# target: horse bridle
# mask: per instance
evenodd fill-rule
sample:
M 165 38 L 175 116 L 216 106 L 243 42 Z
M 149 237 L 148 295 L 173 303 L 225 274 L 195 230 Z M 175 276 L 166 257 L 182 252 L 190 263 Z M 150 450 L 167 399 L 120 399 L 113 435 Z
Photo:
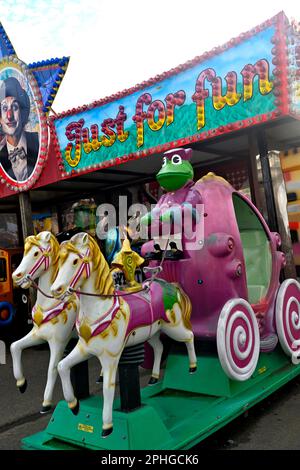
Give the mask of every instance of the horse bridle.
M 145 272 L 152 272 L 152 275 L 145 287 L 142 288 L 133 292 L 124 292 L 120 294 L 112 293 L 114 294 L 98 294 L 83 292 L 79 290 L 74 289 L 74 286 L 79 278 L 81 274 L 76 278 L 76 282 L 70 284 L 66 292 L 66 293 L 70 294 L 75 293 L 79 295 L 84 295 L 94 297 L 112 298 L 122 297 L 134 294 L 141 292 L 149 292 L 151 283 L 155 280 L 156 276 L 163 270 L 162 265 L 164 261 L 167 249 L 165 247 L 161 261 L 159 266 L 153 267 L 144 267 Z M 78 255 L 83 259 L 87 257 L 87 253 L 86 255 Z M 166 247 L 168 246 L 169 240 L 167 241 Z M 81 268 L 83 263 L 82 263 L 80 267 Z M 80 268 L 77 272 L 79 273 Z M 72 278 L 74 279 L 76 275 Z M 89 268 L 90 271 L 90 265 Z
M 90 262 L 91 261 L 89 257 L 90 253 L 90 249 L 88 247 L 87 250 L 85 254 L 84 255 L 79 253 L 78 254 L 78 255 L 82 262 L 81 263 L 78 270 L 77 271 L 73 277 L 67 290 L 67 293 L 70 289 L 73 289 L 79 279 L 84 272 L 86 273 L 86 278 L 88 279 L 89 278 L 91 273 Z
M 70 285 L 64 294 L 63 298 L 67 295 L 75 294 L 101 298 L 112 298 L 123 297 L 129 295 L 136 294 L 140 292 L 149 292 L 151 283 L 155 280 L 156 276 L 163 270 L 162 265 L 164 261 L 167 249 L 163 250 L 163 255 L 159 266 L 153 267 L 144 267 L 145 272 L 152 272 L 151 278 L 147 281 L 147 285 L 139 290 L 132 292 L 124 292 L 120 294 L 112 293 L 114 294 L 97 294 L 84 292 L 80 290 L 75 289 L 74 287 L 76 283 L 84 271 L 86 271 L 86 277 L 89 278 L 91 271 L 90 264 L 90 260 L 89 256 L 90 252 L 89 247 L 84 255 L 78 254 L 82 262 L 78 270 L 73 277 L 71 281 Z M 26 278 L 31 282 L 33 286 L 42 293 L 45 297 L 50 298 L 54 298 L 54 296 L 50 296 L 42 291 L 29 275 L 26 276 Z M 41 262 L 39 266 L 43 263 Z M 166 248 L 168 244 L 167 242 Z M 47 257 L 48 255 L 44 255 Z
M 50 260 L 49 260 L 51 252 L 51 246 L 50 246 L 45 249 L 38 245 L 38 249 L 40 250 L 42 254 L 39 258 L 35 263 L 27 275 L 25 275 L 21 283 L 20 283 L 21 285 L 24 281 L 30 281 L 32 284 L 33 280 L 32 277 L 44 262 L 44 267 L 45 271 L 49 269 L 50 264 Z
M 42 264 L 44 263 L 45 265 L 44 267 L 45 271 L 48 270 L 50 263 L 49 257 L 50 257 L 51 250 L 51 246 L 50 246 L 46 249 L 44 249 L 40 246 L 38 246 L 39 250 L 41 251 L 42 255 L 36 262 L 30 271 L 27 276 L 28 276 L 32 277 Z

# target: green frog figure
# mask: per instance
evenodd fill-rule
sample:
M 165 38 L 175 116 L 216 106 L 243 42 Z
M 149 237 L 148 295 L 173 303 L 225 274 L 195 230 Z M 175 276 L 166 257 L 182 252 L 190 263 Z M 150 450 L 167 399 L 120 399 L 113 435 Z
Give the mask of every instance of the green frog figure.
M 184 228 L 184 218 L 191 217 L 193 223 L 197 223 L 199 216 L 196 206 L 202 203 L 200 194 L 195 187 L 193 179 L 194 175 L 193 167 L 190 162 L 192 155 L 192 149 L 178 148 L 164 153 L 162 166 L 156 177 L 160 185 L 166 192 L 161 197 L 153 210 L 144 215 L 141 219 L 141 223 L 148 226 L 152 241 L 143 245 L 142 251 L 145 259 L 161 259 L 165 250 L 165 258 L 171 260 L 177 260 L 184 257 L 184 241 L 185 237 Z

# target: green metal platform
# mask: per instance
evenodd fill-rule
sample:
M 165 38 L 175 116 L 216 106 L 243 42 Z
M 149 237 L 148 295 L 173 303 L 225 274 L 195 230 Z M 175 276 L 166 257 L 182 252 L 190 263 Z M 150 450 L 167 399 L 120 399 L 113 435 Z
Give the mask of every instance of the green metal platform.
M 59 402 L 45 430 L 22 440 L 22 449 L 51 450 L 79 450 L 83 448 L 94 450 L 148 450 L 189 449 L 231 421 L 282 386 L 300 373 L 300 365 L 292 365 L 290 360 L 279 347 L 273 353 L 261 354 L 255 373 L 247 382 L 234 382 L 226 377 L 216 355 L 202 355 L 198 357 L 198 371 L 191 376 L 188 372 L 188 359 L 186 355 L 174 354 L 169 355 L 164 376 L 162 382 L 142 389 L 142 407 L 128 413 L 121 412 L 119 400 L 115 400 L 113 414 L 114 432 L 106 438 L 101 438 L 102 418 L 102 397 L 92 396 L 80 402 L 80 410 L 77 416 L 73 415 L 64 401 Z

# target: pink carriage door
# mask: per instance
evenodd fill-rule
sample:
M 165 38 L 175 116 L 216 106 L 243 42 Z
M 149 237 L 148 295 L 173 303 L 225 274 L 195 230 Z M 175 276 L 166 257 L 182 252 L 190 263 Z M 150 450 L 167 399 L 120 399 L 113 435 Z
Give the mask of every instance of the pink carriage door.
M 272 275 L 272 258 L 271 241 L 269 235 L 266 231 L 257 214 L 247 202 L 238 193 L 233 193 L 233 203 L 243 249 L 247 281 L 248 295 L 249 302 L 254 306 L 265 304 L 267 295 L 269 288 Z
M 260 351 L 267 352 L 273 351 L 279 339 L 282 350 L 297 363 L 300 352 L 300 289 L 299 282 L 295 279 L 285 279 L 280 286 L 279 280 L 280 272 L 285 263 L 285 255 L 278 250 L 281 244 L 280 237 L 277 233 L 271 233 L 262 217 L 254 206 L 244 198 L 234 193 L 233 198 L 237 221 L 243 246 L 247 279 L 249 300 L 256 315 L 260 332 Z
M 299 302 L 300 298 L 299 291 L 299 283 L 294 279 L 287 279 L 280 285 L 280 272 L 285 263 L 285 256 L 279 249 L 281 242 L 279 234 L 270 231 L 261 215 L 253 205 L 244 198 L 236 194 L 233 197 L 235 209 L 243 246 L 246 269 L 249 301 L 252 305 L 259 325 L 260 333 L 260 351 L 269 352 L 273 350 L 279 341 L 284 351 L 291 357 L 298 348 L 292 345 L 295 340 L 300 340 Z
M 264 220 L 251 201 L 241 194 L 233 192 L 232 198 L 235 215 L 242 245 L 248 298 L 239 298 L 231 299 L 224 305 L 219 318 L 217 333 L 217 342 L 219 358 L 225 372 L 230 378 L 241 381 L 246 380 L 251 377 L 256 367 L 260 351 L 270 351 L 274 349 L 278 341 L 275 331 L 274 305 L 279 283 L 279 261 L 277 257 L 277 248 L 275 237 L 269 230 Z
M 261 343 L 261 350 L 273 350 L 277 343 L 277 336 L 275 332 L 274 306 L 276 294 L 279 284 L 279 275 L 280 269 L 277 262 L 277 248 L 274 244 L 274 240 L 270 231 L 264 220 L 253 204 L 244 197 L 237 193 L 233 193 L 233 203 L 242 244 L 247 282 L 248 296 L 248 300 L 255 312 L 259 327 Z

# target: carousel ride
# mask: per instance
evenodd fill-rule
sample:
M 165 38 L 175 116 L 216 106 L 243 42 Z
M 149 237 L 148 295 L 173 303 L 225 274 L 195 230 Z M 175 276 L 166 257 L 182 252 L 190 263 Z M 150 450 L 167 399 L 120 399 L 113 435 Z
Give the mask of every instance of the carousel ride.
M 211 173 L 194 183 L 190 149 L 175 149 L 165 153 L 162 167 L 156 178 L 166 191 L 152 211 L 140 220 L 153 236 L 142 248 L 141 256 L 133 252 L 127 239 L 113 259 L 110 267 L 94 239 L 86 233 L 79 233 L 59 246 L 59 268 L 55 278 L 49 278 L 48 290 L 54 302 L 62 305 L 75 295 L 79 303 L 76 321 L 78 343 L 69 355 L 58 363 L 65 400 L 57 405 L 46 429 L 38 434 L 23 439 L 23 449 L 74 449 L 78 448 L 119 450 L 156 449 L 189 449 L 300 373 L 297 358 L 300 354 L 299 283 L 294 279 L 286 279 L 280 285 L 279 276 L 286 259 L 280 249 L 280 236 L 270 231 L 263 218 L 250 200 L 235 190 L 227 181 Z M 148 341 L 154 351 L 154 360 L 147 356 L 145 361 L 152 369 L 149 385 L 141 390 L 140 405 L 125 411 L 119 399 L 114 399 L 116 373 L 125 350 Z M 103 374 L 103 398 L 92 396 L 80 401 L 74 392 L 70 378 L 70 368 L 94 355 L 100 360 Z M 173 338 L 162 378 L 159 381 L 162 352 L 161 332 Z M 112 275 L 113 270 L 122 270 L 127 283 L 121 288 L 115 288 Z M 137 282 L 134 275 L 136 268 L 142 265 L 144 259 L 148 262 L 144 270 L 146 278 L 142 283 Z M 19 387 L 24 385 L 24 377 L 15 373 Z M 45 256 L 46 244 L 36 257 Z M 39 318 L 39 328 L 43 327 L 43 317 Z M 36 306 L 32 316 L 38 318 Z M 18 279 L 19 268 L 13 275 Z M 46 266 L 45 260 L 38 266 Z

